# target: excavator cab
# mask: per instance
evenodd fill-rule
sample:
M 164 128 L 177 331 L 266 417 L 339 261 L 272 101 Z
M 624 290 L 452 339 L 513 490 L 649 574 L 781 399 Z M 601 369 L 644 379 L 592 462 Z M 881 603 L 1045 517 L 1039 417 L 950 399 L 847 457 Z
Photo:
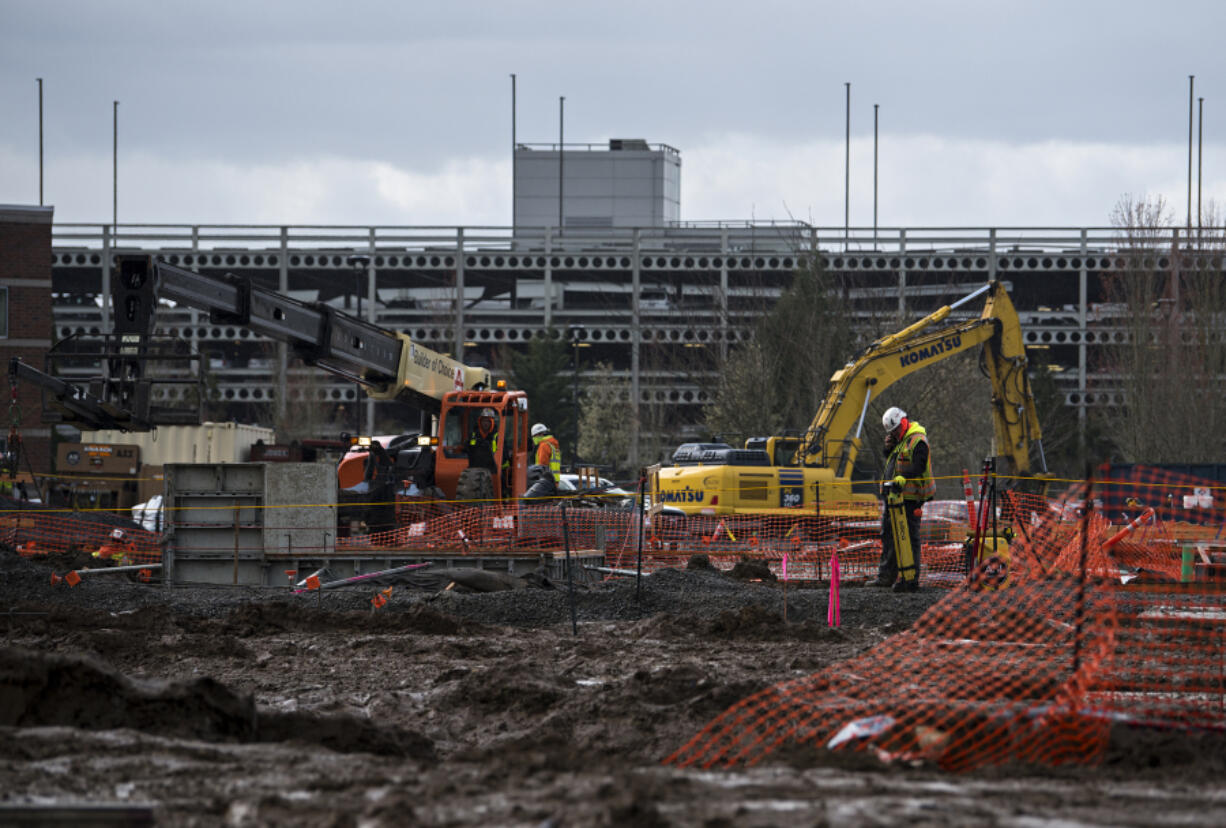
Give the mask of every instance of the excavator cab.
M 770 465 L 781 467 L 794 467 L 799 465 L 797 453 L 801 446 L 803 439 L 799 433 L 793 432 L 781 436 L 759 437 L 747 438 L 745 448 L 765 451 L 770 459 Z

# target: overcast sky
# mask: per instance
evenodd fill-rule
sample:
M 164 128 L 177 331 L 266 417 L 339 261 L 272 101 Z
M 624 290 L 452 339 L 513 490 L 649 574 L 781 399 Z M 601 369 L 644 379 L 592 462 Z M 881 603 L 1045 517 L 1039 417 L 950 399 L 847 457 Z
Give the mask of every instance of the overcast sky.
M 570 2 L 358 1 L 0 0 L 0 203 L 38 203 L 38 76 L 44 79 L 45 198 L 62 222 L 110 222 L 111 211 L 112 100 L 119 100 L 119 218 L 121 222 L 507 225 L 511 199 L 510 73 L 518 74 L 518 140 L 554 142 L 558 131 L 558 96 L 566 95 L 566 141 L 603 142 L 612 137 L 640 137 L 680 149 L 683 220 L 798 218 L 828 227 L 843 225 L 844 82 L 851 82 L 851 223 L 872 224 L 873 103 L 880 104 L 879 222 L 883 226 L 1103 226 L 1120 196 L 1164 195 L 1181 221 L 1187 206 L 1188 74 L 1204 102 L 1204 200 L 1226 201 L 1226 3 L 1217 1 L 961 0 L 862 3 L 764 0 Z

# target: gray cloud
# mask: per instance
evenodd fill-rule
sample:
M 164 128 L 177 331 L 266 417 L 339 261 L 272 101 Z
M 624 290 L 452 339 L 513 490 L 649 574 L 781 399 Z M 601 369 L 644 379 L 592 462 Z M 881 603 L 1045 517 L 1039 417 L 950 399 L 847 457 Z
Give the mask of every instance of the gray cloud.
M 0 148 L 21 167 L 36 164 L 36 76 L 46 78 L 47 164 L 91 158 L 109 174 L 111 100 L 119 99 L 123 161 L 146 156 L 184 172 L 180 186 L 191 188 L 192 169 L 291 166 L 307 169 L 337 160 L 388 165 L 411 176 L 436 177 L 451 163 L 497 164 L 509 158 L 509 71 L 519 75 L 519 138 L 547 142 L 557 135 L 557 95 L 567 95 L 567 139 L 600 141 L 612 136 L 641 136 L 689 151 L 714 148 L 731 136 L 756 136 L 760 148 L 842 140 L 844 80 L 853 82 L 853 133 L 862 140 L 872 133 L 872 102 L 880 102 L 883 130 L 897 138 L 925 135 L 951 140 L 1033 147 L 1047 141 L 1138 147 L 1177 144 L 1186 137 L 1187 73 L 1197 73 L 1212 125 L 1223 60 L 1216 42 L 1226 18 L 1226 6 L 1213 2 L 1168 3 L 1158 21 L 1152 6 L 1138 2 L 884 2 L 863 6 L 807 2 L 553 3 L 258 2 L 61 2 L 5 0 L 0 17 Z M 0 175 L 0 201 L 30 201 L 17 173 Z M 760 203 L 782 204 L 784 193 L 762 192 Z M 1148 187 L 1180 180 L 1178 166 Z M 67 211 L 76 196 L 63 190 L 55 196 Z M 842 185 L 836 169 L 820 185 Z

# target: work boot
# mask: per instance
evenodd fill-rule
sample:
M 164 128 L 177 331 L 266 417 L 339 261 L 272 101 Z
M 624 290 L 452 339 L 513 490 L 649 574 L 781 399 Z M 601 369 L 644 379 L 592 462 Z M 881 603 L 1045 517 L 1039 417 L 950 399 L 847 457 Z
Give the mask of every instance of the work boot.
M 878 588 L 891 588 L 895 583 L 893 579 L 887 579 L 880 576 L 871 580 L 867 581 L 866 586 Z
M 918 580 L 899 580 L 897 583 L 893 584 L 892 590 L 897 593 L 908 592 L 918 592 Z

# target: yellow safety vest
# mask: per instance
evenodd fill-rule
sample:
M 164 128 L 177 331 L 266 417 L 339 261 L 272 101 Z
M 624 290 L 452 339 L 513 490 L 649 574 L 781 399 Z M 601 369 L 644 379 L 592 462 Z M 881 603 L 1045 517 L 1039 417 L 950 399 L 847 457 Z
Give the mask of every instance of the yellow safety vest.
M 542 446 L 546 447 L 547 451 L 548 466 L 556 482 L 560 481 L 561 469 L 561 455 L 560 446 L 556 438 L 551 435 L 546 437 L 534 438 L 537 448 L 536 459 L 538 464 L 545 465 L 542 463 L 541 450 Z
M 896 471 L 900 463 L 909 463 L 912 458 L 915 448 L 921 441 L 926 442 L 926 430 L 917 423 L 911 423 L 906 433 L 893 450 L 887 461 L 887 467 Z M 906 478 L 902 492 L 905 499 L 917 500 L 926 502 L 934 497 L 936 489 L 931 467 L 931 451 L 930 449 L 925 468 L 920 477 Z

